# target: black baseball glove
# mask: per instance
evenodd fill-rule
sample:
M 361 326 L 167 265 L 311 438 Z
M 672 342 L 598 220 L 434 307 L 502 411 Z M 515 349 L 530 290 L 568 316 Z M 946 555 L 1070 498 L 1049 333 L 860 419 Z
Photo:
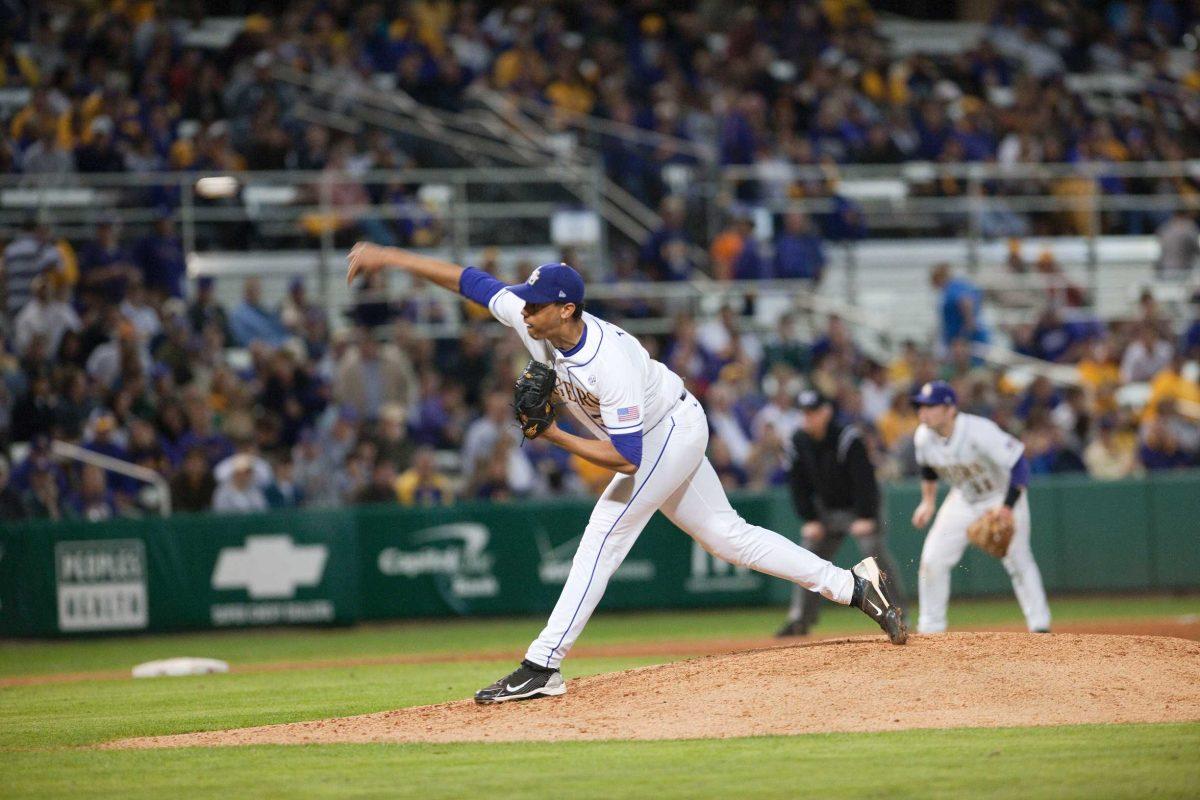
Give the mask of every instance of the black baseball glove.
M 551 397 L 556 385 L 556 373 L 551 367 L 532 359 L 524 369 L 514 386 L 514 405 L 515 415 L 525 437 L 532 440 L 542 434 L 554 421 L 556 416 Z

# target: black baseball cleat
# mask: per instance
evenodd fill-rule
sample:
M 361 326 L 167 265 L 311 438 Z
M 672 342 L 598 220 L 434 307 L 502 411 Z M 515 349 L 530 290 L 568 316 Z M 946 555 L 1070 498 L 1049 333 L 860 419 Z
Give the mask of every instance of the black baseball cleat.
M 802 637 L 808 635 L 808 630 L 806 625 L 802 622 L 798 620 L 789 621 L 775 633 L 776 638 Z
M 476 692 L 474 698 L 477 704 L 492 704 L 543 696 L 556 696 L 565 694 L 566 687 L 560 671 L 539 666 L 523 660 L 516 670 L 487 687 Z
M 854 578 L 854 588 L 851 604 L 861 610 L 878 623 L 893 644 L 901 645 L 905 643 L 907 638 L 907 627 L 904 621 L 902 609 L 889 600 L 889 588 L 886 574 L 881 570 L 873 557 L 868 557 L 853 567 L 851 571 Z

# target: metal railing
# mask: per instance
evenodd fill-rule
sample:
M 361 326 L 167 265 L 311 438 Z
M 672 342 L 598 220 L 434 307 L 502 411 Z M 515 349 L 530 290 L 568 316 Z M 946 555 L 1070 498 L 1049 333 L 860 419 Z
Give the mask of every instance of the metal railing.
M 151 485 L 155 488 L 157 502 L 162 516 L 170 516 L 172 508 L 172 504 L 169 484 L 163 476 L 151 469 L 105 455 L 65 441 L 54 440 L 51 445 L 51 452 L 59 457 L 93 465 L 105 470 L 117 473 Z

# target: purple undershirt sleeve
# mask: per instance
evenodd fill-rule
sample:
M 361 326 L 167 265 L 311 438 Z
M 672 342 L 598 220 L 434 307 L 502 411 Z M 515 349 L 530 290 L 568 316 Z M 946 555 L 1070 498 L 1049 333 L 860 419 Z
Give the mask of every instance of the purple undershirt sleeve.
M 505 288 L 505 284 L 487 273 L 474 267 L 466 267 L 460 277 L 459 293 L 468 299 L 481 305 L 487 307 L 492 299 L 501 289 Z
M 642 431 L 632 433 L 611 435 L 610 439 L 615 448 L 627 461 L 636 466 L 640 467 L 642 455 Z

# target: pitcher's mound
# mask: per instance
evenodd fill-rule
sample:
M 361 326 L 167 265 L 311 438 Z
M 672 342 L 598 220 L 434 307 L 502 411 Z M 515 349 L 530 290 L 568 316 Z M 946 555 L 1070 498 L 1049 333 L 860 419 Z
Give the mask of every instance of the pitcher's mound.
M 952 633 L 934 636 L 912 636 L 906 646 L 896 647 L 877 637 L 833 640 L 707 657 L 572 680 L 565 696 L 482 707 L 468 700 L 337 719 L 119 741 L 109 747 L 141 747 L 372 742 L 715 738 L 839 731 L 875 731 L 895 729 L 1185 721 L 1200 720 L 1200 643 L 1165 637 L 1010 633 Z

